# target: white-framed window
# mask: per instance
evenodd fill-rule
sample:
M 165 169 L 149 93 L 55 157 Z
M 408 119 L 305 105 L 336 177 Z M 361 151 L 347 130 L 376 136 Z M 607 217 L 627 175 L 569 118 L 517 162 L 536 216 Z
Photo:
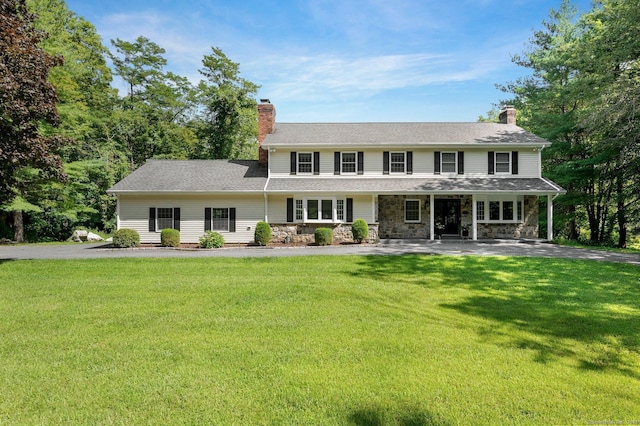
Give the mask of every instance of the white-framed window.
M 476 217 L 477 221 L 487 223 L 495 222 L 516 223 L 523 221 L 523 197 L 519 196 L 487 196 L 485 199 L 477 200 L 476 205 Z
M 477 201 L 476 204 L 476 219 L 479 221 L 484 221 L 485 219 L 485 202 L 483 201 Z
M 522 200 L 518 200 L 517 203 L 517 221 L 522 221 L 523 219 L 523 202 Z
M 441 152 L 441 173 L 457 173 L 457 152 Z
M 174 208 L 156 208 L 156 231 L 160 231 L 166 228 L 173 228 L 173 216 Z
M 421 220 L 421 201 L 417 200 L 407 199 L 405 202 L 405 222 L 412 223 L 419 223 Z
M 299 199 L 295 200 L 295 217 L 296 221 L 301 221 L 303 220 L 304 210 L 303 205 L 303 201 L 304 200 Z
M 338 222 L 343 222 L 346 216 L 345 199 L 341 199 L 320 197 L 321 198 L 306 198 L 294 200 L 295 214 L 295 220 L 299 222 L 325 222 L 329 223 Z
M 310 152 L 301 153 L 297 153 L 297 174 L 313 174 L 313 154 Z
M 357 168 L 357 154 L 354 152 L 341 152 L 341 174 L 356 174 Z
M 211 211 L 212 215 L 211 216 L 211 230 L 216 231 L 229 231 L 229 208 L 212 208 Z
M 511 152 L 495 152 L 495 173 L 511 173 Z
M 405 173 L 406 167 L 405 169 L 405 164 L 406 152 L 390 152 L 390 173 Z

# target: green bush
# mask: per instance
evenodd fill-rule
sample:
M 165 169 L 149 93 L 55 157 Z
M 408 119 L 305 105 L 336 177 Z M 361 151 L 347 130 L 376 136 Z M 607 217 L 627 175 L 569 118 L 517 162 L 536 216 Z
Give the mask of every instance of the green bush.
M 331 245 L 333 241 L 333 230 L 329 228 L 316 228 L 314 235 L 316 244 L 322 246 L 327 245 Z
M 368 238 L 368 232 L 369 234 L 368 226 L 367 222 L 363 219 L 356 219 L 352 225 L 352 230 L 353 238 L 355 242 L 360 243 Z
M 262 246 L 265 246 L 271 242 L 272 236 L 272 232 L 271 228 L 269 224 L 261 221 L 257 223 L 255 230 L 254 237 L 255 243 Z
M 180 233 L 178 230 L 170 228 L 166 228 L 161 231 L 161 247 L 178 247 L 180 244 Z
M 199 238 L 199 246 L 202 248 L 219 248 L 223 246 L 225 242 L 223 237 L 220 233 L 212 231 L 207 231 L 204 235 Z
M 123 228 L 118 230 L 114 233 L 112 242 L 113 246 L 121 248 L 126 248 L 138 246 L 140 243 L 140 238 L 139 234 L 136 230 L 132 229 Z

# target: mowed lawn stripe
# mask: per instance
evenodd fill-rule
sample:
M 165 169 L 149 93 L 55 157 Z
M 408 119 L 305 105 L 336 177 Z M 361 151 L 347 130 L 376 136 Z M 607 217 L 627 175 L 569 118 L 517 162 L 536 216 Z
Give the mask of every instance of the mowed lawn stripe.
M 34 424 L 85 423 L 98 424 L 148 423 L 273 424 L 575 424 L 598 421 L 633 421 L 640 418 L 640 270 L 639 266 L 587 261 L 524 258 L 417 256 L 378 256 L 221 259 L 128 259 L 77 261 L 17 261 L 0 263 L 0 424 Z

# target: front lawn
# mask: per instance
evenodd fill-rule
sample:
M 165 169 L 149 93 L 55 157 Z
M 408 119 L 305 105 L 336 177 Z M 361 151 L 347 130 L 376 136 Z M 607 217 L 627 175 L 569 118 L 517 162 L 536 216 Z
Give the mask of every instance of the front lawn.
M 311 257 L 244 259 L 129 259 L 73 261 L 7 261 L 0 264 L 0 424 L 350 424 L 354 425 L 501 424 L 576 424 L 640 421 L 640 266 L 554 259 L 422 256 Z

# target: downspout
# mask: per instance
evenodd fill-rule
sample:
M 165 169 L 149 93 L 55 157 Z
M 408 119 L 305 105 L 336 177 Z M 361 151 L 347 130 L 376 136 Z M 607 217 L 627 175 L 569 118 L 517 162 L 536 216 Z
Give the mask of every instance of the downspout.
M 116 205 L 116 219 L 117 221 L 116 228 L 118 231 L 121 227 L 120 218 L 120 194 L 117 194 L 116 197 L 117 204 Z
M 271 165 L 270 158 L 270 154 L 271 150 L 267 150 L 268 161 L 267 159 L 268 174 L 263 191 L 264 203 L 264 221 L 269 224 L 268 217 L 268 201 L 267 188 L 269 184 L 270 178 L 270 163 Z

